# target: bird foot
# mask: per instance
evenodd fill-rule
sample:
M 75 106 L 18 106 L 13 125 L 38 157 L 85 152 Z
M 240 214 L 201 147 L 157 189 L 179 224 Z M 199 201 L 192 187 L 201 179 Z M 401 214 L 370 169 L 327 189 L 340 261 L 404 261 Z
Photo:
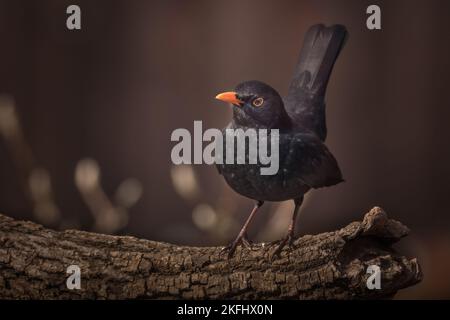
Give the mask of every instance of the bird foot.
M 246 235 L 244 235 L 241 240 L 241 244 L 248 249 L 251 249 L 254 243 L 252 242 L 254 241 L 249 240 Z
M 232 242 L 221 250 L 221 254 L 227 252 L 228 258 L 230 258 L 233 256 L 236 249 L 239 245 L 241 245 L 247 249 L 251 249 L 253 242 L 248 239 L 246 235 L 242 235 L 244 236 L 239 236 Z
M 279 256 L 285 246 L 291 247 L 294 241 L 294 238 L 292 234 L 290 233 L 282 239 L 281 240 L 274 252 L 272 256 L 272 257 Z

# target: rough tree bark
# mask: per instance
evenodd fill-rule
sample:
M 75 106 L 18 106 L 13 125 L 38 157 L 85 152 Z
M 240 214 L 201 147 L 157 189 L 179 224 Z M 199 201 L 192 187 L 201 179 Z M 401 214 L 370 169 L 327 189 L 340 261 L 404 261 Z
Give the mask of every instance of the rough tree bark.
M 61 232 L 52 231 L 31 222 L 22 222 L 0 215 L 0 298 L 39 299 L 130 299 L 153 298 L 218 299 L 238 298 L 243 299 L 359 299 L 392 297 L 398 290 L 418 283 L 423 278 L 416 258 L 410 259 L 394 251 L 390 245 L 408 234 L 409 229 L 399 222 L 389 219 L 382 209 L 375 207 L 359 222 L 354 222 L 339 230 L 315 235 L 306 235 L 296 240 L 291 249 L 284 249 L 279 257 L 273 257 L 274 245 L 256 245 L 250 249 L 240 247 L 233 258 L 228 260 L 225 254 L 221 254 L 221 247 L 185 247 L 128 237 L 104 235 L 72 230 Z M 367 267 L 374 264 L 381 268 L 381 290 L 369 290 L 366 285 Z M 81 290 L 70 290 L 66 288 L 67 268 L 71 265 L 78 265 L 81 270 Z

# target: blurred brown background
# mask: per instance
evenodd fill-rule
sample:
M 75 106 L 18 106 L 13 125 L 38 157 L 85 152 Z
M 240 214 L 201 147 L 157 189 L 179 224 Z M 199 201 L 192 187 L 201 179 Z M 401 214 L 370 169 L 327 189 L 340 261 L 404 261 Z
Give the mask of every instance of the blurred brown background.
M 232 239 L 252 206 L 252 202 L 232 192 L 213 168 L 205 165 L 190 167 L 172 167 L 170 133 L 178 127 L 193 129 L 193 120 L 204 120 L 204 128 L 225 126 L 230 119 L 230 109 L 213 99 L 218 92 L 230 89 L 243 80 L 257 79 L 267 82 L 285 94 L 305 32 L 310 25 L 317 23 L 342 23 L 349 29 L 350 37 L 335 67 L 327 93 L 328 145 L 338 159 L 346 182 L 335 187 L 311 192 L 302 210 L 298 231 L 302 234 L 332 230 L 360 217 L 375 204 L 383 207 L 390 216 L 407 224 L 414 232 L 398 246 L 421 261 L 426 276 L 421 284 L 402 291 L 398 298 L 450 298 L 450 217 L 448 208 L 450 169 L 449 127 L 450 109 L 448 87 L 450 47 L 448 22 L 450 1 L 258 1 L 14 1 L 0 0 L 0 212 L 16 218 L 33 220 L 57 229 L 75 228 L 136 236 L 182 244 L 201 245 L 223 244 Z M 287 226 L 292 204 L 268 204 L 251 229 L 251 237 L 266 241 L 279 238 Z M 376 3 L 382 8 L 382 31 L 366 30 L 366 7 Z M 81 7 L 82 31 L 66 30 L 66 7 L 74 3 Z

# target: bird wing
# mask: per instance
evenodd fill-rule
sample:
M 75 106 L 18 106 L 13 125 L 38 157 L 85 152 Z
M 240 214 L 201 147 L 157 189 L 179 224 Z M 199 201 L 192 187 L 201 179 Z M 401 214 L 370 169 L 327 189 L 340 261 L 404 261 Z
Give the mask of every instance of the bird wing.
M 339 167 L 337 161 L 322 141 L 314 134 L 297 133 L 291 136 L 289 144 L 286 144 L 289 149 L 284 151 L 287 155 L 285 159 L 285 168 L 294 168 L 289 174 L 293 174 L 305 184 L 312 188 L 317 188 L 334 185 L 344 181 Z

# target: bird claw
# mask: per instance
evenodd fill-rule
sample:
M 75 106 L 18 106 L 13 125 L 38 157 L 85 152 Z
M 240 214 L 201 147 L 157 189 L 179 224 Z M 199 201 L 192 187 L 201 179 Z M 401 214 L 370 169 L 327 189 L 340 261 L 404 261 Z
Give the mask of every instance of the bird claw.
M 284 247 L 286 247 L 286 246 L 290 248 L 292 245 L 294 241 L 294 239 L 293 235 L 289 233 L 289 234 L 282 239 L 277 247 L 274 252 L 272 256 L 273 257 L 277 256 L 279 257 Z
M 241 244 L 248 249 L 251 249 L 253 245 L 253 242 L 250 240 L 245 236 L 241 238 Z
M 221 254 L 227 252 L 227 255 L 229 259 L 232 258 L 233 255 L 237 247 L 240 245 L 250 250 L 253 244 L 245 235 L 235 239 L 235 240 L 221 250 Z
M 231 243 L 225 247 L 221 250 L 220 254 L 227 253 L 227 255 L 228 259 L 232 258 L 233 255 L 235 251 L 241 240 L 236 239 Z

